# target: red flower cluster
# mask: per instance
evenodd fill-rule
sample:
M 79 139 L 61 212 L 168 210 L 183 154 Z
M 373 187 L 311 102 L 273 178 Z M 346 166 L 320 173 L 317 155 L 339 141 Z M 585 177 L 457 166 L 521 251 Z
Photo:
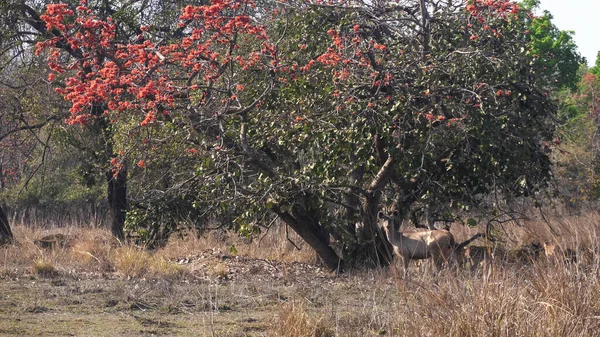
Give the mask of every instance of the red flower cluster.
M 466 5 L 465 9 L 474 17 L 477 18 L 479 22 L 485 22 L 485 15 L 499 16 L 506 19 L 510 15 L 515 15 L 519 13 L 520 9 L 519 4 L 513 1 L 509 0 L 472 0 Z
M 175 44 L 153 43 L 150 26 L 141 27 L 142 34 L 125 43 L 116 39 L 116 23 L 110 18 L 100 21 L 82 0 L 75 13 L 64 4 L 49 4 L 45 14 L 41 16 L 48 29 L 54 30 L 57 37 L 38 43 L 37 53 L 47 50 L 49 67 L 55 72 L 48 75 L 50 81 L 55 80 L 55 73 L 69 72 L 64 81 L 64 87 L 55 90 L 71 103 L 71 117 L 66 121 L 71 124 L 87 124 L 93 116 L 89 113 L 92 106 L 100 105 L 108 109 L 105 114 L 131 112 L 144 116 L 140 126 L 146 126 L 155 122 L 160 111 L 165 114 L 173 108 L 177 97 L 185 98 L 186 94 L 203 86 L 213 85 L 223 74 L 226 65 L 235 62 L 245 71 L 252 68 L 277 67 L 275 46 L 270 43 L 264 27 L 253 23 L 245 12 L 255 6 L 253 0 L 211 0 L 210 4 L 203 6 L 185 6 L 180 17 L 179 26 L 185 28 L 186 36 Z M 261 41 L 261 49 L 242 54 L 237 43 L 250 39 Z M 65 42 L 78 57 L 74 63 L 65 64 L 61 54 L 66 51 Z M 245 86 L 238 83 L 235 88 L 240 92 Z M 199 86 L 191 81 L 204 83 Z

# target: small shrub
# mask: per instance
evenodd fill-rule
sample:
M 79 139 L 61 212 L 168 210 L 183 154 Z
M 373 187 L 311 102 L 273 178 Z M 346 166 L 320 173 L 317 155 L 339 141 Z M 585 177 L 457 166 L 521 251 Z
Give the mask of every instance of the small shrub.
M 213 268 L 212 272 L 213 276 L 217 278 L 226 279 L 228 275 L 229 272 L 227 267 L 225 264 L 221 263 L 217 263 Z
M 150 271 L 153 276 L 158 277 L 175 278 L 179 277 L 183 274 L 183 270 L 182 266 L 172 263 L 168 261 L 162 257 L 157 256 L 153 256 L 150 261 Z
M 151 257 L 149 253 L 141 249 L 131 246 L 126 246 L 115 249 L 113 258 L 115 267 L 117 271 L 129 277 L 142 277 L 148 270 L 148 268 Z
M 42 257 L 39 258 L 35 260 L 34 261 L 32 267 L 34 273 L 42 277 L 54 277 L 58 275 L 58 272 L 55 267 L 53 263 L 46 258 Z
M 95 267 L 102 271 L 109 271 L 114 270 L 111 261 L 111 251 L 112 249 L 111 244 L 100 239 L 90 238 L 88 239 L 83 239 L 75 243 L 72 248 L 72 257 L 74 262 L 77 262 L 84 267 Z
M 291 302 L 282 304 L 279 309 L 279 318 L 275 325 L 275 335 L 280 336 L 301 337 L 325 337 L 334 336 L 334 332 L 324 324 L 322 317 L 318 319 L 309 316 L 305 303 L 293 301 Z

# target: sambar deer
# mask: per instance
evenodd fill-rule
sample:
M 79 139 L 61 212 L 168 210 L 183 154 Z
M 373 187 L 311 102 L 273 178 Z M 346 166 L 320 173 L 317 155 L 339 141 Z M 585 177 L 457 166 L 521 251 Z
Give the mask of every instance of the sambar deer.
M 489 262 L 496 260 L 506 260 L 508 254 L 506 250 L 500 247 L 496 246 L 468 246 L 463 249 L 466 261 L 469 265 L 471 269 L 475 269 L 486 266 Z
M 555 241 L 547 241 L 543 243 L 545 255 L 548 261 L 557 262 L 564 262 L 573 263 L 577 262 L 577 252 L 569 248 L 565 248 L 559 244 Z
M 412 232 L 403 232 L 396 230 L 396 224 L 400 222 L 398 211 L 394 211 L 391 215 L 381 212 L 378 213 L 379 224 L 386 234 L 388 241 L 392 244 L 395 254 L 403 260 L 404 268 L 404 275 L 407 275 L 408 266 L 411 259 L 422 259 L 433 258 L 435 264 L 439 269 L 450 259 L 456 246 L 456 243 L 452 234 L 446 230 L 427 230 Z

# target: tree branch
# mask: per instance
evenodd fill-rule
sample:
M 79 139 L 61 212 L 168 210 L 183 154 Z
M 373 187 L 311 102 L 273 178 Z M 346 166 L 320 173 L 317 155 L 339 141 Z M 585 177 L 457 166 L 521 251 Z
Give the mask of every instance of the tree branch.
M 49 123 L 49 122 L 58 120 L 58 116 L 52 116 L 50 117 L 49 117 L 44 121 L 37 124 L 31 125 L 25 125 L 8 131 L 3 134 L 0 135 L 0 141 L 1 141 L 6 138 L 12 134 L 22 131 L 29 130 L 39 129 L 43 127 Z

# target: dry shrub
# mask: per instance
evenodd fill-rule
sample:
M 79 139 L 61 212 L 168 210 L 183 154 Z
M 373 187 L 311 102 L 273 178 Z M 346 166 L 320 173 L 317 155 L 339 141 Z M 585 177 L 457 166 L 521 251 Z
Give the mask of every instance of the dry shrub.
M 44 237 L 49 235 L 49 232 L 18 225 L 12 227 L 13 234 L 15 239 L 13 244 L 0 246 L 0 272 L 5 273 L 15 273 L 30 272 L 43 277 L 51 277 L 58 274 L 56 267 L 60 265 L 60 256 L 65 254 L 68 250 L 64 244 L 48 245 L 43 248 L 39 246 L 39 240 Z
M 117 244 L 117 242 L 108 231 L 91 229 L 82 233 L 72 244 L 71 255 L 72 260 L 75 264 L 84 269 L 96 269 L 104 272 L 113 270 L 111 258 L 112 251 Z
M 201 250 L 205 248 L 204 240 L 199 237 L 198 236 L 195 230 L 185 230 L 179 233 L 172 234 L 165 246 L 156 250 L 155 254 L 160 256 L 168 260 L 184 257 Z
M 218 262 L 220 263 L 215 264 L 212 269 L 212 276 L 217 278 L 226 279 L 228 275 L 229 272 L 227 267 L 224 263 Z
M 13 244 L 0 246 L 1 269 L 6 270 L 16 270 L 29 268 L 33 260 L 40 258 L 42 251 L 39 247 L 34 244 L 34 240 L 42 236 L 41 231 L 28 228 L 21 225 L 11 227 L 15 239 Z
M 54 277 L 58 275 L 58 271 L 52 262 L 46 257 L 42 256 L 34 260 L 32 264 L 32 272 L 42 277 Z
M 45 265 L 50 265 L 74 272 L 81 271 L 92 271 L 111 272 L 116 270 L 129 277 L 143 277 L 148 276 L 157 277 L 176 278 L 184 275 L 184 269 L 180 266 L 170 262 L 164 257 L 159 254 L 154 256 L 147 251 L 133 246 L 122 246 L 106 229 L 69 227 L 47 230 L 43 230 L 17 225 L 12 228 L 15 239 L 15 244 L 0 246 L 0 272 L 7 273 L 30 270 L 39 275 L 44 274 Z M 66 244 L 46 245 L 43 249 L 39 244 L 40 240 L 48 236 L 65 238 Z M 183 251 L 178 251 L 184 255 Z
M 129 246 L 120 247 L 114 250 L 113 257 L 113 262 L 117 271 L 126 276 L 137 278 L 142 277 L 165 278 L 177 278 L 183 275 L 183 267 L 170 262 L 160 256 L 153 255 L 149 252 L 136 246 L 128 245 Z
M 12 227 L 15 238 L 15 244 L 0 247 L 0 269 L 14 271 L 29 267 L 33 261 L 43 257 L 61 268 L 74 271 L 112 271 L 110 254 L 117 243 L 107 230 L 95 228 L 86 228 L 70 227 L 47 229 L 32 228 L 21 225 L 17 225 Z
M 321 317 L 314 317 L 310 315 L 307 310 L 306 303 L 303 301 L 291 301 L 280 305 L 278 319 L 274 325 L 275 328 L 273 332 L 275 336 L 290 337 L 326 337 L 335 335 L 332 329 L 326 327 L 325 320 Z
M 120 247 L 114 250 L 113 257 L 113 262 L 117 271 L 128 277 L 135 277 L 135 278 L 143 276 L 148 271 L 151 255 L 145 250 L 132 246 L 123 246 L 125 247 Z
M 162 257 L 158 256 L 154 256 L 150 259 L 149 272 L 150 275 L 156 278 L 162 278 L 175 279 L 180 277 L 184 275 L 184 270 L 182 266 L 172 263 L 168 261 Z

